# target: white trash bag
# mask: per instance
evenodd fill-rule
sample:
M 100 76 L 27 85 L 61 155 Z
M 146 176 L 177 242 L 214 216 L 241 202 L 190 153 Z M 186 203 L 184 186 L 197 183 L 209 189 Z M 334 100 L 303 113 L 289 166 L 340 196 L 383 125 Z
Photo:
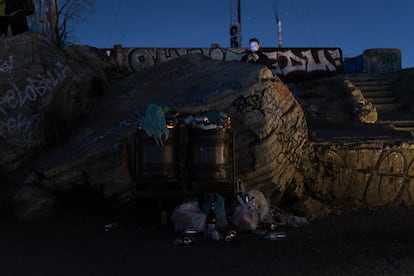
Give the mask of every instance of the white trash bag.
M 236 207 L 234 211 L 234 215 L 231 220 L 232 224 L 235 226 L 238 231 L 255 231 L 259 223 L 264 221 L 268 216 L 269 211 L 269 207 L 268 202 L 263 193 L 255 189 L 252 189 L 246 192 L 243 182 L 239 179 L 236 183 L 236 187 L 235 192 L 237 195 L 237 199 L 239 203 Z
M 258 215 L 260 223 L 261 222 L 263 222 L 269 211 L 269 206 L 268 202 L 266 198 L 262 192 L 254 189 L 252 189 L 246 192 L 247 198 L 247 205 L 248 205 L 250 209 L 255 210 L 255 211 Z
M 200 232 L 204 232 L 206 225 L 206 215 L 199 207 L 198 202 L 187 202 L 177 206 L 173 211 L 171 218 L 171 220 L 174 226 L 175 231 L 182 232 L 187 229 L 194 229 Z
M 234 211 L 234 215 L 231 220 L 231 222 L 234 226 L 237 231 L 242 232 L 248 232 L 256 230 L 257 226 L 259 222 L 259 218 L 258 214 L 254 209 L 250 208 L 248 204 L 238 195 L 237 194 L 237 199 L 239 203 L 236 207 Z

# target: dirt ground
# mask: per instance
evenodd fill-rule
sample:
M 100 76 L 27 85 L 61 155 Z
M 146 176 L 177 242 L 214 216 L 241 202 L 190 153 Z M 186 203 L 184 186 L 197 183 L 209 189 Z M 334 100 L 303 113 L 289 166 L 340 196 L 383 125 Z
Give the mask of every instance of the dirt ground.
M 176 275 L 414 275 L 414 210 L 400 207 L 384 209 L 347 211 L 341 214 L 332 215 L 320 221 L 312 221 L 309 225 L 300 227 L 279 227 L 278 231 L 284 231 L 288 237 L 278 240 L 268 240 L 258 235 L 250 233 L 239 233 L 232 242 L 216 241 L 203 236 L 198 237 L 195 244 L 178 246 L 173 243 L 181 235 L 168 228 L 156 228 L 153 220 L 148 218 L 143 212 L 134 212 L 113 214 L 79 213 L 71 213 L 41 221 L 23 222 L 3 221 L 0 225 L 0 263 L 1 275 Z M 114 231 L 104 232 L 104 225 L 112 222 L 119 222 L 119 228 Z

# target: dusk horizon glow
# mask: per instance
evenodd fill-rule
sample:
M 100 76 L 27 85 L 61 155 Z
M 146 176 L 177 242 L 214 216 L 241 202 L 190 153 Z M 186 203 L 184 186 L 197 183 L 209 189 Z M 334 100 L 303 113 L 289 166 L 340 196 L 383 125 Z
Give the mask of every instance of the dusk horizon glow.
M 144 1 L 120 0 L 115 3 L 101 1 L 96 3 L 97 10 L 85 16 L 85 21 L 74 24 L 74 33 L 77 39 L 74 43 L 83 44 L 100 48 L 111 48 L 118 43 L 126 47 L 149 48 L 207 48 L 216 43 L 224 48 L 230 47 L 230 1 L 214 0 L 202 3 L 188 0 L 174 1 L 159 0 Z M 344 58 L 358 56 L 368 49 L 379 48 L 387 48 L 400 49 L 402 54 L 402 68 L 414 68 L 414 39 L 411 35 L 411 27 L 414 20 L 411 14 L 414 9 L 414 1 L 406 0 L 379 2 L 371 0 L 365 1 L 350 0 L 345 2 L 341 1 L 316 0 L 311 2 L 304 0 L 279 0 L 277 1 L 279 19 L 282 23 L 282 48 L 341 48 Z M 273 0 L 264 0 L 257 2 L 250 0 L 241 0 L 241 14 L 242 46 L 247 48 L 250 37 L 257 37 L 264 48 L 278 48 L 278 35 L 275 13 L 272 7 Z

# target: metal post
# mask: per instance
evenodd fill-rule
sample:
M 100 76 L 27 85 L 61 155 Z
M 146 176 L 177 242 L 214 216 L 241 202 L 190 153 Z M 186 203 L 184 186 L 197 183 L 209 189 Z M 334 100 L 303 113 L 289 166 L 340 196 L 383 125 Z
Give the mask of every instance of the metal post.
M 237 11 L 238 16 L 237 21 L 241 27 L 241 0 L 238 0 L 238 4 Z
M 273 0 L 272 6 L 273 6 L 274 15 L 275 17 L 278 30 L 278 46 L 279 48 L 282 47 L 282 24 L 280 20 L 279 19 L 278 13 L 278 8 L 276 0 Z
M 233 48 L 240 48 L 241 46 L 241 5 L 240 0 L 237 0 L 237 6 L 235 7 L 232 2 L 235 0 L 230 0 L 230 47 Z
M 233 130 L 231 132 L 232 147 L 231 145 L 232 155 L 232 174 L 233 192 L 233 197 L 237 196 L 236 195 L 236 162 L 235 145 L 235 134 Z
M 277 18 L 278 32 L 278 47 L 281 48 L 282 46 L 282 24 L 280 20 L 278 19 Z

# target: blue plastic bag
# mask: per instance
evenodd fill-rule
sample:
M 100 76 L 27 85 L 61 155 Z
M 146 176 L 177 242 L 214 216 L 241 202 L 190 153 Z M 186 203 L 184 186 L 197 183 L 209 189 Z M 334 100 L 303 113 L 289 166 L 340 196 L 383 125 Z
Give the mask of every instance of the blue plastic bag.
M 154 104 L 151 104 L 146 107 L 144 118 L 142 119 L 141 126 L 145 131 L 149 137 L 153 137 L 157 144 L 157 145 L 163 147 L 164 143 L 168 138 L 169 131 L 168 130 L 165 118 L 165 113 L 162 107 Z

